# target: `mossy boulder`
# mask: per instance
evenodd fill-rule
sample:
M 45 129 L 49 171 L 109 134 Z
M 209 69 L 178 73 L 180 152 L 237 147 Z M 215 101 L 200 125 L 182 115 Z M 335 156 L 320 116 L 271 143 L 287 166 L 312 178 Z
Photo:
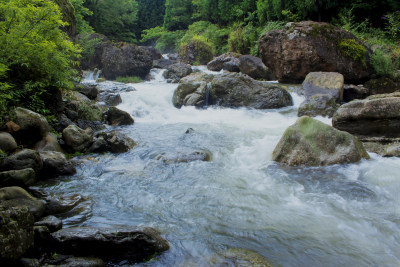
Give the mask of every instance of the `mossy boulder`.
M 297 120 L 295 124 L 291 126 L 286 130 L 273 152 L 272 156 L 272 160 L 292 166 L 306 165 L 307 166 L 320 166 L 338 164 L 342 164 L 359 162 L 363 158 L 368 159 L 369 156 L 362 144 L 357 138 L 346 132 L 340 131 L 319 121 L 306 116 L 303 116 Z
M 200 40 L 194 39 L 187 44 L 180 47 L 179 52 L 179 60 L 187 64 L 194 65 L 205 65 L 210 61 L 213 59 L 213 51 L 212 47 L 208 44 Z
M 289 23 L 283 30 L 273 30 L 266 33 L 261 37 L 258 44 L 261 56 L 264 63 L 272 72 L 279 81 L 285 83 L 301 83 L 308 73 L 317 71 L 330 72 L 338 72 L 343 74 L 346 83 L 352 83 L 359 84 L 368 80 L 373 73 L 373 69 L 370 63 L 370 56 L 372 52 L 363 42 L 359 40 L 351 33 L 327 23 L 307 21 L 295 23 Z
M 381 77 L 379 78 L 370 80 L 363 85 L 367 88 L 368 88 L 369 94 L 369 95 L 382 94 L 387 94 L 396 92 L 400 92 L 400 81 L 398 80 L 394 80 L 390 78 L 386 77 Z
M 0 187 L 18 186 L 26 188 L 32 185 L 36 182 L 36 175 L 35 171 L 31 168 L 25 168 L 27 169 L 17 170 L 13 170 L 2 172 L 0 172 Z
M 28 207 L 29 211 L 36 219 L 40 218 L 43 214 L 45 210 L 45 204 L 41 200 L 37 199 L 31 195 L 25 190 L 19 187 L 14 186 L 12 187 L 8 187 L 0 188 L 0 201 L 2 206 L 10 208 L 17 207 Z

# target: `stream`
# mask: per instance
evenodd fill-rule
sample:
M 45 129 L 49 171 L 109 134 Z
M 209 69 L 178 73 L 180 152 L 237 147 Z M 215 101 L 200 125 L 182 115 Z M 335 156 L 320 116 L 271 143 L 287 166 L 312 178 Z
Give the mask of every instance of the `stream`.
M 170 249 L 154 259 L 136 266 L 215 266 L 222 257 L 223 251 L 232 248 L 251 250 L 263 256 L 274 266 L 400 266 L 400 158 L 386 158 L 370 153 L 371 159 L 356 164 L 292 168 L 281 166 L 270 159 L 273 150 L 286 128 L 297 121 L 297 109 L 304 98 L 293 93 L 295 106 L 276 110 L 233 109 L 212 107 L 200 110 L 193 107 L 174 108 L 171 99 L 177 84 L 168 84 L 162 77 L 160 70 L 152 70 L 153 80 L 132 85 L 137 91 L 121 93 L 122 103 L 117 107 L 130 113 L 135 120 L 134 125 L 119 127 L 118 130 L 135 140 L 137 146 L 127 153 L 83 156 L 76 159 L 79 163 L 76 175 L 57 179 L 40 185 L 45 191 L 66 195 L 81 194 L 87 199 L 73 216 L 63 216 L 64 227 L 81 226 L 144 225 L 158 229 L 171 245 Z M 210 162 L 197 161 L 186 163 L 167 164 L 157 159 L 160 154 L 198 150 L 211 151 L 212 157 Z M 317 118 L 326 123 L 331 124 L 330 119 Z M 129 266 L 123 262 L 118 266 Z M 185 133 L 191 127 L 193 131 Z

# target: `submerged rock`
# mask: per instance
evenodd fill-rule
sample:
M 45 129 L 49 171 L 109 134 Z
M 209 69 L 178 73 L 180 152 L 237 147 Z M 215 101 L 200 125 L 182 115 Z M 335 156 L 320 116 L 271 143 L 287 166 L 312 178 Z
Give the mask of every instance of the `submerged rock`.
M 34 239 L 33 227 L 34 219 L 27 207 L 5 207 L 0 204 L 0 264 L 2 259 L 14 260 L 19 258 L 33 245 Z
M 272 266 L 264 257 L 257 253 L 250 250 L 234 248 L 232 248 L 223 252 L 222 255 L 225 259 L 225 264 L 231 263 L 233 266 L 260 267 L 260 266 L 265 267 L 272 267 Z M 220 264 L 223 266 L 225 265 Z
M 369 156 L 362 144 L 357 138 L 346 132 L 343 132 L 321 122 L 303 115 L 297 122 L 286 130 L 273 152 L 272 156 L 272 160 L 292 166 L 304 165 L 311 166 L 320 166 L 338 164 L 352 163 L 357 162 L 364 158 L 368 159 Z
M 302 82 L 308 73 L 316 71 L 333 72 L 338 72 L 344 75 L 346 83 L 361 83 L 370 78 L 373 70 L 369 62 L 370 60 L 371 50 L 353 35 L 349 32 L 327 23 L 307 21 L 290 23 L 282 30 L 273 30 L 266 33 L 261 37 L 258 43 L 259 52 L 265 65 L 269 68 L 277 79 L 283 83 L 298 83 Z
M 52 234 L 54 245 L 54 249 L 59 252 L 68 253 L 79 256 L 93 256 L 110 260 L 120 260 L 141 261 L 158 253 L 164 252 L 169 249 L 169 245 L 167 241 L 160 236 L 159 232 L 152 228 L 145 227 L 125 226 L 127 227 L 105 228 L 79 227 L 75 227 L 61 230 Z
M 387 94 L 370 96 L 366 99 L 353 101 L 343 105 L 339 108 L 333 117 L 332 123 L 334 127 L 340 130 L 348 132 L 357 136 L 363 140 L 373 137 L 380 138 L 400 138 L 400 93 L 395 93 L 391 94 Z
M 171 152 L 167 153 L 163 153 L 157 156 L 156 157 L 157 160 L 160 160 L 167 164 L 185 163 L 199 160 L 200 161 L 210 161 L 211 159 L 211 153 L 212 152 L 199 150 L 200 151 L 186 152 L 179 152 L 173 153 Z
M 77 257 L 69 256 L 59 255 L 58 254 L 57 259 L 51 260 L 47 260 L 46 262 L 47 266 L 72 267 L 105 267 L 106 265 L 102 259 L 90 257 Z

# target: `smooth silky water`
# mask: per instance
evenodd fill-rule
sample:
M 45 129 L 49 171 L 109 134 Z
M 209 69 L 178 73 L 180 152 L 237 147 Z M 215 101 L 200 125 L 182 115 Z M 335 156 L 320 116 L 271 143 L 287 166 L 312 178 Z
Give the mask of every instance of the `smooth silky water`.
M 64 227 L 82 226 L 144 225 L 157 228 L 170 243 L 171 249 L 151 261 L 138 266 L 214 266 L 225 249 L 234 248 L 251 250 L 265 257 L 273 266 L 400 266 L 400 158 L 384 158 L 372 153 L 370 160 L 364 160 L 357 164 L 339 165 L 317 168 L 292 168 L 281 166 L 271 160 L 272 152 L 286 128 L 297 120 L 297 109 L 303 98 L 293 94 L 295 106 L 276 110 L 262 110 L 218 108 L 198 109 L 192 107 L 174 108 L 171 101 L 176 84 L 167 84 L 161 77 L 161 72 L 153 71 L 154 80 L 134 85 L 136 91 L 121 94 L 123 103 L 117 107 L 130 113 L 135 119 L 135 125 L 117 128 L 137 142 L 137 146 L 129 152 L 117 155 L 91 155 L 78 158 L 78 173 L 72 177 L 62 178 L 42 186 L 47 191 L 66 195 L 81 194 L 87 199 L 75 215 L 63 217 Z M 210 162 L 197 161 L 188 163 L 166 164 L 156 159 L 158 154 L 193 150 L 209 150 L 213 154 Z M 194 132 L 186 134 L 187 128 L 193 128 Z M 318 118 L 329 125 L 331 120 Z

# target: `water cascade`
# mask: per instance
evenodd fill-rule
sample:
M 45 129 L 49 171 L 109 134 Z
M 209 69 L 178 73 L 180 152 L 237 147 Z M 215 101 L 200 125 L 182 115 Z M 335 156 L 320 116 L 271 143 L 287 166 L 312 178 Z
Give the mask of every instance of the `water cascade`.
M 135 119 L 135 125 L 118 128 L 137 142 L 137 146 L 129 152 L 117 155 L 91 155 L 78 158 L 79 164 L 77 175 L 42 185 L 44 189 L 61 194 L 81 194 L 88 200 L 82 204 L 86 207 L 73 216 L 63 216 L 65 227 L 72 226 L 146 225 L 159 229 L 171 245 L 171 249 L 155 259 L 137 266 L 215 266 L 225 249 L 236 248 L 251 250 L 265 257 L 274 266 L 400 266 L 400 199 L 399 158 L 384 158 L 371 153 L 371 160 L 364 160 L 357 164 L 325 167 L 286 168 L 271 161 L 271 154 L 285 129 L 296 121 L 298 106 L 304 98 L 293 93 L 295 106 L 274 110 L 233 109 L 213 107 L 198 109 L 191 107 L 174 108 L 171 101 L 176 84 L 168 84 L 162 77 L 162 71 L 152 71 L 153 80 L 133 85 L 136 91 L 122 93 L 123 102 L 117 107 L 130 113 Z M 199 150 L 211 151 L 212 157 L 210 162 L 198 161 L 186 163 L 167 164 L 157 159 L 159 154 Z M 330 119 L 318 118 L 326 123 L 330 123 Z M 188 127 L 194 130 L 185 134 Z

